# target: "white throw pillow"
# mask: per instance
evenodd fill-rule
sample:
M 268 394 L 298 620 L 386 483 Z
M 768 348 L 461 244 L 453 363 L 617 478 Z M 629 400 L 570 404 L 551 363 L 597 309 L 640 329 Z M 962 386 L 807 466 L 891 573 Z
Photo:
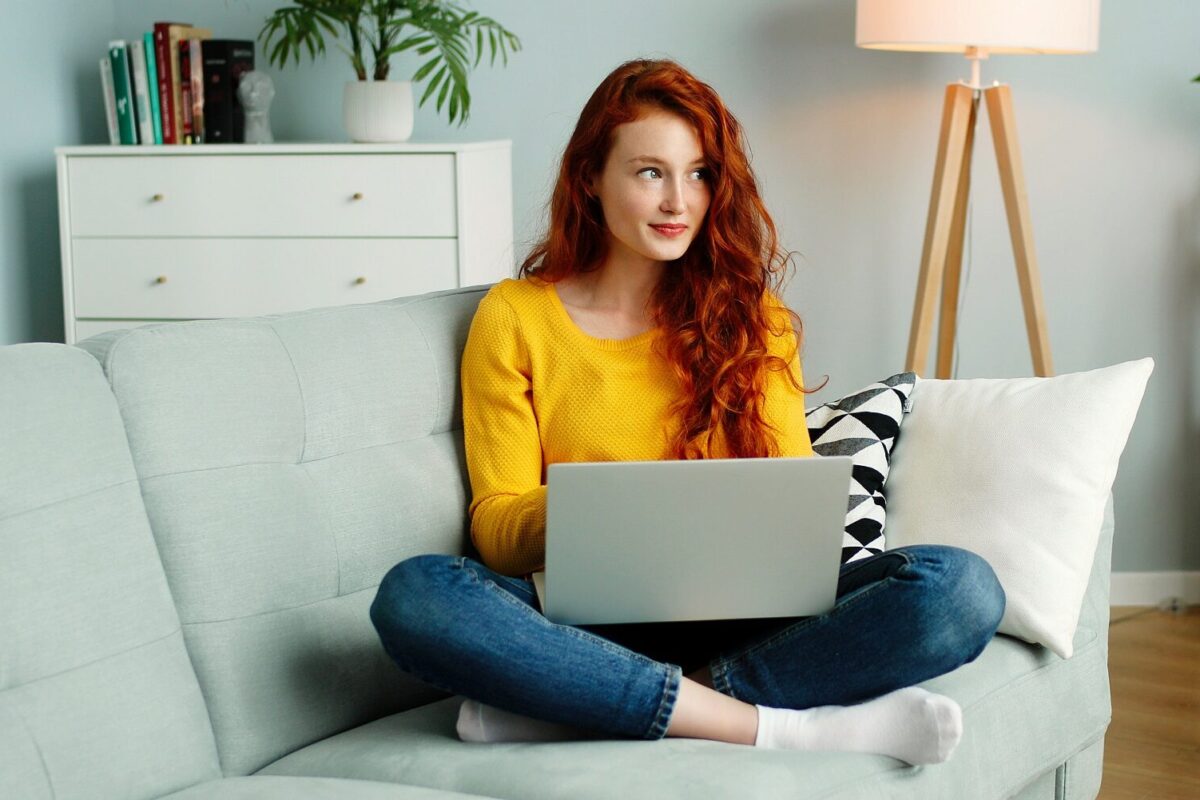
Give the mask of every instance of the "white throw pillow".
M 1154 363 L 1148 358 L 1096 370 L 1047 378 L 945 380 L 919 379 L 912 393 L 912 408 L 895 445 L 886 493 L 888 501 L 888 549 L 923 543 L 953 545 L 974 552 L 989 561 L 1007 595 L 1007 606 L 999 631 L 1045 646 L 1063 658 L 1071 657 L 1073 640 L 1096 549 L 1107 497 Z

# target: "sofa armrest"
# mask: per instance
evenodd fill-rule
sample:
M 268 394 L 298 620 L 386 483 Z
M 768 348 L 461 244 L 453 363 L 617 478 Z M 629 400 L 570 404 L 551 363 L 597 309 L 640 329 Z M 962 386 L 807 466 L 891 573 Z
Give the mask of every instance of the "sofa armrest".
M 1108 646 L 1108 630 L 1110 614 L 1111 560 L 1115 524 L 1114 519 L 1113 498 L 1110 492 L 1107 501 L 1091 574 L 1081 609 L 1079 624 L 1093 629 L 1101 640 L 1106 653 Z

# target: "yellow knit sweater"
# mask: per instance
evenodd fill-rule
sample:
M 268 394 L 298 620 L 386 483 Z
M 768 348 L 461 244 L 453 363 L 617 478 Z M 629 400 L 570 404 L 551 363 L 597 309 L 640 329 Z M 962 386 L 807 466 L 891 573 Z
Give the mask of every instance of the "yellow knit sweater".
M 557 462 L 663 460 L 671 457 L 668 444 L 677 427 L 667 411 L 681 389 L 664 360 L 650 349 L 659 329 L 621 340 L 595 338 L 583 332 L 570 318 L 553 285 L 534 278 L 501 280 L 482 299 L 473 318 L 462 359 L 461 370 L 465 451 L 473 498 L 469 507 L 471 537 L 486 565 L 509 576 L 526 575 L 544 567 L 546 508 L 546 466 Z M 804 417 L 804 397 L 781 371 L 769 373 L 764 415 L 776 427 L 781 456 L 809 456 L 813 453 Z M 786 358 L 795 345 L 790 323 L 786 336 L 771 337 L 770 352 Z M 724 456 L 719 436 L 714 438 L 713 457 Z M 798 356 L 792 362 L 797 382 L 803 384 Z

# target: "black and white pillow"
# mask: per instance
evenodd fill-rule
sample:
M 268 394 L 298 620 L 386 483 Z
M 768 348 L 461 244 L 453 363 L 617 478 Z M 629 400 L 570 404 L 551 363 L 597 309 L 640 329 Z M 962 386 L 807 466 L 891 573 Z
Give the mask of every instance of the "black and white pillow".
M 806 420 L 814 452 L 821 456 L 851 456 L 852 474 L 841 561 L 845 563 L 884 551 L 884 526 L 886 505 L 883 489 L 889 470 L 891 454 L 904 414 L 911 409 L 910 396 L 917 380 L 914 372 L 896 374 L 837 400 L 812 408 L 806 412 Z

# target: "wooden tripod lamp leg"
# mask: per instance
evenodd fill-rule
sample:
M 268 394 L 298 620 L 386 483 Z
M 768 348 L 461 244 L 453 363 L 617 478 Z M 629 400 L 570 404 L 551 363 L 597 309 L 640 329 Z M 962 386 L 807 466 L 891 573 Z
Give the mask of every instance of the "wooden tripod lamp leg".
M 1043 299 L 1033 240 L 1031 219 L 1013 112 L 1010 86 L 1002 85 L 984 89 L 999 170 L 1024 311 L 1026 326 L 1035 372 L 1039 376 L 1052 376 L 1053 372 Z
M 954 347 L 957 331 L 957 320 L 966 213 L 970 190 L 971 170 L 974 136 L 978 110 L 979 99 L 973 92 L 962 158 L 962 163 L 954 207 L 944 273 L 941 310 L 939 319 L 936 378 L 947 379 L 951 377 L 953 366 Z
M 906 362 L 906 370 L 924 374 L 931 336 L 935 304 L 941 285 L 951 233 L 952 222 L 970 119 L 973 90 L 960 84 L 949 84 L 946 89 L 939 142 L 919 276 Z

